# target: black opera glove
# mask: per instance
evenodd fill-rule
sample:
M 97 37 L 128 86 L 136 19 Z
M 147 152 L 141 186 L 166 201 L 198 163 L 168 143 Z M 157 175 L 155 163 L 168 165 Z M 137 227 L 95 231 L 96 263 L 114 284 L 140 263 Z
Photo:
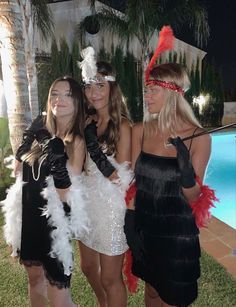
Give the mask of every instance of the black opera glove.
M 68 204 L 67 202 L 62 202 L 64 211 L 65 212 L 65 216 L 69 216 L 68 217 L 70 216 L 71 208 Z
M 15 157 L 19 162 L 22 162 L 21 157 L 28 152 L 31 148 L 31 146 L 34 141 L 36 137 L 36 132 L 41 129 L 43 128 L 44 124 L 42 115 L 39 115 L 25 131 L 24 130 L 22 142 L 17 151 Z
M 125 219 L 124 232 L 125 232 L 127 243 L 131 250 L 134 257 L 137 261 L 143 261 L 145 256 L 145 251 L 143 242 L 138 231 L 136 230 L 135 225 L 135 210 L 128 209 L 126 210 Z
M 59 189 L 65 189 L 69 187 L 70 187 L 71 183 L 67 168 L 66 167 L 66 162 L 68 158 L 67 154 L 66 154 L 63 141 L 59 138 L 58 137 L 54 137 L 50 139 L 43 142 L 42 147 L 43 153 L 47 156 L 47 160 L 49 164 L 50 172 L 53 178 L 55 187 Z
M 177 153 L 177 158 L 180 171 L 181 175 L 181 185 L 185 188 L 189 188 L 193 187 L 196 183 L 195 178 L 195 174 L 194 169 L 190 160 L 189 150 L 187 148 L 179 136 L 176 138 L 171 138 L 169 139 L 170 143 L 174 145 L 176 147 Z
M 91 158 L 95 163 L 100 171 L 105 177 L 109 177 L 116 169 L 115 168 L 107 158 L 107 157 L 102 151 L 99 145 L 97 134 L 97 130 L 96 123 L 97 122 L 93 121 L 91 123 L 87 125 L 84 131 L 85 140 L 86 142 L 86 146 Z

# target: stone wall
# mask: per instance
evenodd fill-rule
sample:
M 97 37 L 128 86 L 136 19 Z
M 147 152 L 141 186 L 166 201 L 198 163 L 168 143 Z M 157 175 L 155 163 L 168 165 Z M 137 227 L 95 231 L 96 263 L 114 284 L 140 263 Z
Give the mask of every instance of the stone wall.
M 236 102 L 224 102 L 224 113 L 222 121 L 222 125 L 228 125 L 226 124 L 236 123 Z

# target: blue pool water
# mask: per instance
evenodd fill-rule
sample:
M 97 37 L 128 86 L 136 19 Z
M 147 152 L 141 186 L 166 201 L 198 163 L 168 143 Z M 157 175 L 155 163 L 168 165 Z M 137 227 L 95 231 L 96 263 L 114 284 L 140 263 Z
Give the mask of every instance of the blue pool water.
M 221 201 L 215 203 L 216 208 L 211 209 L 211 214 L 227 224 L 236 229 L 236 131 L 233 132 L 219 132 L 212 135 L 212 151 L 205 179 L 205 183 L 215 190 L 217 198 Z

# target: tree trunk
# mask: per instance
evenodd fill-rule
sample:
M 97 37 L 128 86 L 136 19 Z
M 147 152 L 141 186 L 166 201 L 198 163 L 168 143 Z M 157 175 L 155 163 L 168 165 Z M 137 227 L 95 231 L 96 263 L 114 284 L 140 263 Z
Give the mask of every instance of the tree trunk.
M 9 122 L 10 140 L 14 154 L 22 139 L 22 135 L 23 131 L 29 122 L 31 117 L 30 114 L 28 88 L 28 83 L 26 71 L 25 54 L 25 45 L 22 28 L 22 16 L 18 1 L 10 0 L 7 1 L 1 0 L 0 5 L 0 53 L 1 57 L 4 87 L 7 104 L 7 109 Z
M 25 47 L 26 69 L 28 81 L 29 101 L 30 111 L 31 109 L 31 115 L 32 119 L 36 118 L 39 112 L 38 94 L 37 77 L 37 73 L 35 61 L 34 39 L 33 20 L 32 3 L 28 0 L 21 0 L 20 5 L 23 21 L 23 33 L 25 40 Z

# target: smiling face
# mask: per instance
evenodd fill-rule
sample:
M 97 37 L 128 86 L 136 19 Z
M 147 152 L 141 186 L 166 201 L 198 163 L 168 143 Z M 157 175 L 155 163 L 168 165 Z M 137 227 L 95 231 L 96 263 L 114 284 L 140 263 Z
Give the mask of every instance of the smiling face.
M 103 81 L 94 83 L 88 84 L 85 85 L 84 93 L 85 91 L 85 96 L 89 105 L 90 105 L 96 110 L 100 110 L 108 107 L 110 92 L 110 86 L 108 81 Z
M 166 96 L 165 89 L 159 86 L 155 85 L 149 85 L 145 87 L 144 96 L 145 101 L 148 112 L 152 114 L 155 114 L 160 112 L 166 101 Z
M 70 85 L 68 81 L 58 81 L 53 87 L 51 90 L 50 97 L 49 96 L 50 102 L 51 110 L 54 116 L 58 118 L 60 117 L 64 117 L 69 119 L 72 118 L 75 111 L 74 102 L 71 92 Z

